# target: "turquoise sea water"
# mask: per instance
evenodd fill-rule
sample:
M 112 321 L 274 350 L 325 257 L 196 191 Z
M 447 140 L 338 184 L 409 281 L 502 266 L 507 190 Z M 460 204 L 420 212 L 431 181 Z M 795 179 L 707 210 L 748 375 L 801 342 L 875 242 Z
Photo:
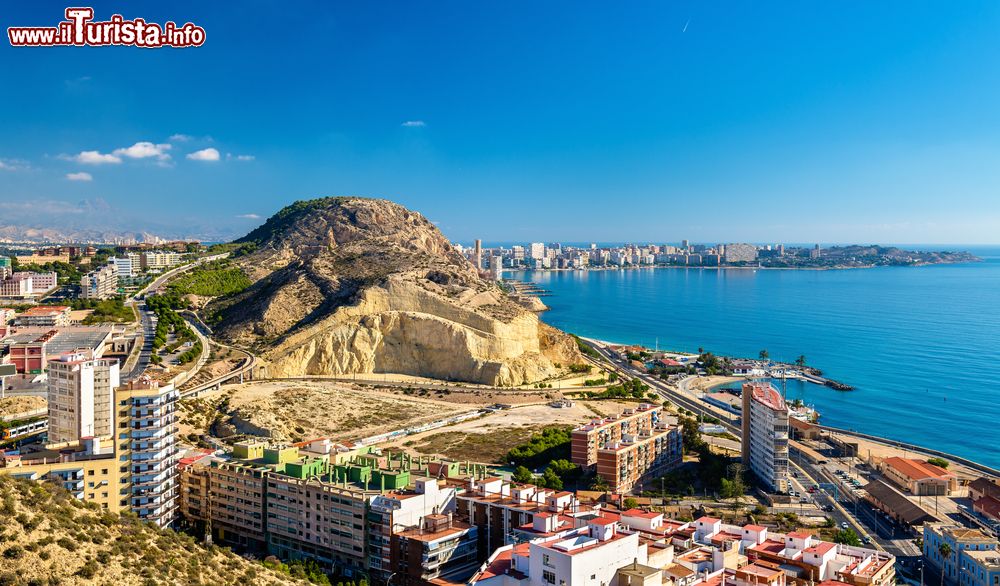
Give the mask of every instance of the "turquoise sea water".
M 823 271 L 771 270 L 648 269 L 507 273 L 507 277 L 533 281 L 553 294 L 542 299 L 551 309 L 541 319 L 555 326 L 587 337 L 653 347 L 658 337 L 659 348 L 694 352 L 701 347 L 719 354 L 754 357 L 765 347 L 773 359 L 791 362 L 800 354 L 830 377 L 857 387 L 846 393 L 807 383 L 789 382 L 788 398 L 799 397 L 820 411 L 823 423 L 925 445 L 1000 468 L 1000 248 L 971 249 L 984 263 Z

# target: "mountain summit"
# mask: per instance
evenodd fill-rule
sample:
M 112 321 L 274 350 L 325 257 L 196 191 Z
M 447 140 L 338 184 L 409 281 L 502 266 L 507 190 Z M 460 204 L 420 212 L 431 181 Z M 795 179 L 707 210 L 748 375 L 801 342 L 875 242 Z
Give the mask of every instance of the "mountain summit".
M 556 365 L 581 361 L 573 338 L 540 322 L 538 317 L 507 297 L 495 283 L 482 279 L 474 268 L 425 217 L 390 201 L 357 197 L 331 197 L 297 202 L 281 210 L 238 242 L 242 245 L 236 261 L 255 283 L 240 293 L 213 301 L 207 308 L 218 322 L 217 333 L 234 343 L 254 348 L 267 363 L 270 376 L 318 375 L 385 372 L 496 385 L 517 385 L 546 379 L 560 372 Z

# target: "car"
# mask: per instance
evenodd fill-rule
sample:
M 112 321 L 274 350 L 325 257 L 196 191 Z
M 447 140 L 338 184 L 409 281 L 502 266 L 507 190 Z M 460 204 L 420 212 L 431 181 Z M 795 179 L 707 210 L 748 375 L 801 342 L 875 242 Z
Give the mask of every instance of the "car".
M 849 524 L 846 522 L 842 522 L 841 524 L 841 528 L 846 530 L 847 529 L 849 528 Z
M 823 507 L 823 511 L 828 512 L 832 512 L 834 508 L 832 505 L 831 505 L 828 504 Z
M 865 544 L 869 544 L 871 543 L 871 539 L 869 537 L 865 536 L 860 540 Z

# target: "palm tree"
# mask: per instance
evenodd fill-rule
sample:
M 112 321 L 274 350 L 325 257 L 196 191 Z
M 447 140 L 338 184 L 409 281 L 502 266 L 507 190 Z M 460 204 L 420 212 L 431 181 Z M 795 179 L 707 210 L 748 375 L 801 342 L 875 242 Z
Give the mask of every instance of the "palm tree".
M 949 544 L 943 541 L 938 547 L 938 551 L 941 557 L 941 586 L 944 586 L 945 582 L 945 563 L 947 559 L 949 559 L 952 553 L 952 550 Z
M 769 356 L 769 353 L 767 349 L 764 349 L 759 352 L 759 356 L 760 360 L 768 360 Z
M 804 367 L 806 363 L 806 357 L 803 355 L 801 355 L 796 359 L 795 364 L 800 367 Z

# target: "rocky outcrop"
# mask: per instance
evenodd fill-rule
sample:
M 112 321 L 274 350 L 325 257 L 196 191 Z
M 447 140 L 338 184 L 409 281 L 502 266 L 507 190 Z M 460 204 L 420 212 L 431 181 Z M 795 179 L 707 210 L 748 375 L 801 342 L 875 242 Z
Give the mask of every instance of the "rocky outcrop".
M 233 342 L 257 348 L 271 376 L 387 372 L 503 386 L 541 381 L 559 373 L 559 368 L 582 360 L 572 338 L 540 322 L 537 316 L 512 300 L 493 283 L 484 280 L 435 227 L 420 215 L 388 201 L 359 198 L 330 198 L 291 205 L 241 241 L 250 252 L 236 259 L 257 280 L 250 288 L 231 298 L 218 300 L 207 307 L 221 322 L 216 331 Z

